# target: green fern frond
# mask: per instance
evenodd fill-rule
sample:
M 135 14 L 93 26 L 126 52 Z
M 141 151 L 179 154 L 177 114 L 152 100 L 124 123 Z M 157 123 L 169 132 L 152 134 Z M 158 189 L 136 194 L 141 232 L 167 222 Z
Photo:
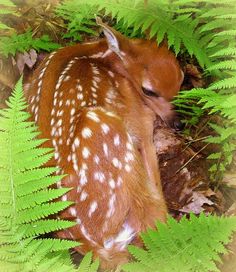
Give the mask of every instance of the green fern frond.
M 11 29 L 11 28 L 4 24 L 0 22 L 0 29 L 2 30 L 6 30 Z
M 55 220 L 51 219 L 49 220 L 46 219 L 42 220 L 37 220 L 37 222 L 27 223 L 27 227 L 25 227 L 25 225 L 20 226 L 19 228 L 19 232 L 24 234 L 21 235 L 23 239 L 37 236 L 42 235 L 67 228 L 74 226 L 74 222 L 68 221 L 59 220 L 53 219 Z
M 225 245 L 228 244 L 231 238 L 233 231 L 236 231 L 236 217 L 220 217 L 202 214 L 198 217 L 192 214 L 189 221 L 183 217 L 179 223 L 175 220 L 169 217 L 167 224 L 157 223 L 157 230 L 149 230 L 140 236 L 145 244 L 146 250 L 134 247 L 135 246 L 129 246 L 130 253 L 135 257 L 136 261 L 130 263 L 123 266 L 124 271 L 130 272 L 135 271 L 145 272 L 146 271 L 160 272 L 199 271 L 203 272 L 214 271 L 219 271 L 215 265 L 215 261 L 220 261 L 219 254 L 227 252 Z
M 36 145 L 43 143 L 35 139 L 36 128 L 31 122 L 27 121 L 30 115 L 24 111 L 27 106 L 23 98 L 22 83 L 18 82 L 14 91 L 8 102 L 9 108 L 0 111 L 0 144 L 1 148 L 0 179 L 0 193 L 4 197 L 0 199 L 0 263 L 2 271 L 40 271 L 48 257 L 49 252 L 57 252 L 53 260 L 48 259 L 49 262 L 57 260 L 62 265 L 57 269 L 62 270 L 64 260 L 59 260 L 58 258 L 62 252 L 78 245 L 77 242 L 53 239 L 35 239 L 39 235 L 66 228 L 73 226 L 73 222 L 49 219 L 44 220 L 42 219 L 56 213 L 69 206 L 71 202 L 54 202 L 50 203 L 50 201 L 66 193 L 69 189 L 48 189 L 47 187 L 61 178 L 57 176 L 51 176 L 52 173 L 56 171 L 56 168 L 42 168 L 42 163 L 49 160 L 52 156 L 51 149 L 44 148 L 40 148 Z M 22 191 L 22 186 L 30 184 L 28 190 Z M 66 267 L 72 271 L 73 271 L 73 266 Z M 30 165 L 29 160 L 34 159 Z M 48 182 L 43 182 L 45 178 Z M 30 144 L 35 141 L 34 145 Z
M 26 33 L 20 34 L 14 34 L 10 37 L 0 37 L 0 54 L 1 54 L 7 58 L 10 54 L 14 56 L 17 52 L 22 52 L 27 51 L 32 48 L 33 48 L 38 51 L 39 50 L 52 51 L 56 49 L 60 48 L 60 45 L 51 41 L 47 35 L 45 35 L 39 38 L 33 38 L 33 35 L 31 31 L 27 31 Z
M 14 7 L 15 7 L 15 5 L 12 1 L 8 0 L 1 0 L 1 3 L 0 4 L 5 6 Z
M 231 36 L 235 37 L 236 35 L 236 30 L 232 29 L 230 30 L 225 30 L 220 32 L 214 35 L 217 36 Z
M 0 15 L 7 14 L 11 14 L 17 16 L 16 10 L 16 6 L 12 1 L 8 0 L 2 0 L 0 3 L 1 7 L 0 11 Z M 9 29 L 9 27 L 4 24 L 1 24 L 0 22 L 0 29 Z
M 231 12 L 227 14 L 223 14 L 218 16 L 219 19 L 236 19 L 236 14 L 234 13 L 232 13 L 232 10 Z
M 99 266 L 99 262 L 98 259 L 94 262 L 92 262 L 92 253 L 90 252 L 85 255 L 87 256 L 85 256 L 80 264 L 79 269 L 78 267 L 77 272 L 96 272 Z
M 236 49 L 234 48 L 229 47 L 231 48 L 226 48 L 222 49 L 217 52 L 216 52 L 209 57 L 213 57 L 211 58 L 217 57 L 231 56 L 235 56 L 236 54 Z
M 71 38 L 75 41 L 81 41 L 82 39 L 82 33 L 85 33 L 91 35 L 95 35 L 96 31 L 92 29 L 92 27 L 97 26 L 95 22 L 95 15 L 97 11 L 95 6 L 91 5 L 83 4 L 79 5 L 76 1 L 64 1 L 63 4 L 59 5 L 56 9 L 55 11 L 57 15 L 62 17 L 68 22 L 67 25 L 67 32 L 68 33 L 64 34 L 63 38 Z
M 229 78 L 223 79 L 221 80 L 212 84 L 207 88 L 210 90 L 215 90 L 228 89 L 235 88 L 236 86 L 236 76 L 234 76 Z
M 235 6 L 233 2 L 233 1 L 227 3 L 225 0 L 220 6 L 220 1 L 214 2 L 218 5 L 213 9 L 210 9 L 206 10 L 199 16 L 202 18 L 208 18 L 217 17 L 221 19 L 224 18 L 228 18 L 228 15 L 227 17 L 223 17 L 227 14 L 233 14 L 235 10 Z
M 232 27 L 232 22 L 228 22 L 224 19 L 220 19 L 212 21 L 211 21 L 199 28 L 199 30 L 201 33 L 206 31 L 210 31 L 218 29 L 222 29 L 222 25 L 225 29 L 225 27 Z

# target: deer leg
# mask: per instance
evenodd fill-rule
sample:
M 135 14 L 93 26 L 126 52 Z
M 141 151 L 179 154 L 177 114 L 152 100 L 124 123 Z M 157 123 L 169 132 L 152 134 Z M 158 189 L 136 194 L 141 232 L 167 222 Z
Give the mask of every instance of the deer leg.
M 151 122 L 146 122 L 145 135 L 143 135 L 141 143 L 139 148 L 143 161 L 143 163 L 149 178 L 149 182 L 148 184 L 149 188 L 152 193 L 154 198 L 158 201 L 160 205 L 160 209 L 162 210 L 162 215 L 160 219 L 163 221 L 165 221 L 167 213 L 167 209 L 165 201 L 162 190 L 159 167 L 158 159 L 153 141 L 153 119 L 151 118 Z

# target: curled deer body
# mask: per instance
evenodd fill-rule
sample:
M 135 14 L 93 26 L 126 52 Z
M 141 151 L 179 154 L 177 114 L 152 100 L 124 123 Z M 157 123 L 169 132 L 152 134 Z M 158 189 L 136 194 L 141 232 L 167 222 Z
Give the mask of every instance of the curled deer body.
M 92 250 L 95 256 L 99 256 L 103 268 L 112 268 L 127 261 L 129 257 L 126 247 L 130 243 L 139 244 L 138 234 L 149 227 L 153 227 L 156 220 L 166 221 L 167 210 L 161 187 L 157 158 L 153 143 L 153 123 L 157 113 L 165 121 L 170 123 L 173 117 L 173 111 L 169 102 L 178 91 L 183 79 L 182 73 L 174 54 L 169 51 L 166 46 L 157 46 L 156 42 L 140 39 L 128 39 L 101 22 L 105 38 L 95 42 L 66 47 L 50 54 L 35 71 L 31 79 L 30 88 L 26 91 L 30 105 L 29 109 L 32 114 L 42 133 L 42 137 L 50 139 L 45 145 L 55 148 L 54 158 L 47 165 L 58 165 L 62 172 L 68 175 L 57 183 L 57 187 L 69 187 L 74 188 L 62 197 L 62 201 L 69 200 L 75 203 L 59 215 L 63 218 L 76 221 L 77 225 L 71 228 L 57 233 L 59 237 L 78 240 L 84 244 L 76 250 L 82 253 Z

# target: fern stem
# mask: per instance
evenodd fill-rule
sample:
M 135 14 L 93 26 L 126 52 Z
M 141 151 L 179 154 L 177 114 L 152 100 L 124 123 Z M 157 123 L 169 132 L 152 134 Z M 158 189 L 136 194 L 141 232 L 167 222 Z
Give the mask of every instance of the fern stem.
M 12 194 L 13 212 L 13 218 L 16 219 L 16 197 L 14 183 L 14 177 L 12 165 L 13 165 L 13 157 L 12 152 L 13 148 L 12 133 L 15 126 L 15 123 L 16 111 L 19 109 L 15 110 L 13 116 L 9 133 L 9 151 L 10 167 L 9 172 L 10 178 L 11 190 Z

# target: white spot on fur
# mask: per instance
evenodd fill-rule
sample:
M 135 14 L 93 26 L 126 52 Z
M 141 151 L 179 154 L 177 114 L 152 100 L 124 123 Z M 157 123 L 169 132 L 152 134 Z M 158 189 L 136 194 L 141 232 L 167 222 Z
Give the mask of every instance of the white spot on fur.
M 82 151 L 82 155 L 84 159 L 86 159 L 90 156 L 90 152 L 88 148 L 86 147 L 84 147 Z
M 84 99 L 83 98 L 83 94 L 82 93 L 78 93 L 77 95 L 77 99 L 80 100 Z
M 131 170 L 131 169 L 130 165 L 126 164 L 125 166 L 125 170 L 128 172 L 132 171 Z
M 107 249 L 111 249 L 113 247 L 114 243 L 114 239 L 110 238 L 110 239 L 105 240 L 103 246 L 104 244 L 104 248 Z
M 71 209 L 70 207 L 70 212 L 72 216 L 76 217 L 77 213 L 76 209 L 73 207 Z
M 114 144 L 115 146 L 119 146 L 120 144 L 120 138 L 118 134 L 114 137 Z
M 62 196 L 62 201 L 67 201 L 67 196 L 65 195 Z
M 117 179 L 117 186 L 120 187 L 123 182 L 122 178 L 119 176 Z
M 91 111 L 90 111 L 88 112 L 87 112 L 86 116 L 90 119 L 98 123 L 99 121 L 100 123 L 100 120 L 98 116 L 95 112 Z
M 80 225 L 81 223 L 81 219 L 77 217 L 76 219 L 76 223 Z
M 116 199 L 116 195 L 114 194 L 112 194 L 109 200 L 108 206 L 109 208 L 107 212 L 106 217 L 109 218 L 113 215 L 115 211 L 115 207 L 114 204 Z
M 105 175 L 101 172 L 95 172 L 94 175 L 94 179 L 97 180 L 102 183 L 105 181 Z
M 136 234 L 136 233 L 132 227 L 127 223 L 124 223 L 122 227 L 122 229 L 118 234 L 116 238 L 114 240 L 115 244 L 118 244 L 120 250 L 124 250 L 126 246 L 130 243 Z
M 108 125 L 104 123 L 101 125 L 101 127 L 102 129 L 105 134 L 107 134 L 108 133 L 110 129 Z
M 129 163 L 127 162 L 132 161 L 134 160 L 134 157 L 132 153 L 131 152 L 127 152 L 125 156 L 125 162 Z
M 97 89 L 95 87 L 91 87 L 91 91 L 95 93 L 96 93 Z
M 126 148 L 131 151 L 132 151 L 133 148 L 131 143 L 129 142 L 126 143 Z
M 58 160 L 59 156 L 59 153 L 57 152 L 55 152 L 54 155 L 55 160 Z
M 108 71 L 108 74 L 112 77 L 114 77 L 114 73 L 112 71 Z
M 93 201 L 90 206 L 89 212 L 88 215 L 90 218 L 92 215 L 96 210 L 98 206 L 97 202 L 95 201 Z
M 106 143 L 103 143 L 103 149 L 105 156 L 109 157 L 108 156 L 108 147 Z
M 79 147 L 80 143 L 80 141 L 78 137 L 76 137 L 74 141 L 74 143 L 75 147 Z
M 114 189 L 115 187 L 115 183 L 114 179 L 110 179 L 109 181 L 109 185 L 111 189 Z
M 94 80 L 93 79 L 92 83 L 95 88 L 98 88 L 98 85 L 96 81 Z
M 69 76 L 66 76 L 64 80 L 65 82 L 71 79 L 72 78 L 68 75 Z
M 82 133 L 82 137 L 86 139 L 86 138 L 90 138 L 92 136 L 92 132 L 90 128 L 86 127 L 84 129 L 83 127 Z
M 113 158 L 112 161 L 112 165 L 113 163 L 114 167 L 119 168 L 120 161 L 116 158 Z
M 83 186 L 87 183 L 87 178 L 85 169 L 80 169 L 79 173 L 80 181 L 80 185 Z
M 57 125 L 59 128 L 62 124 L 62 119 L 59 119 L 57 123 Z
M 74 115 L 75 113 L 75 108 L 72 108 L 70 112 L 71 115 Z
M 94 158 L 94 162 L 98 165 L 100 161 L 100 157 L 99 159 L 98 155 L 95 155 Z
M 82 202 L 86 200 L 88 196 L 88 193 L 84 191 L 83 190 L 80 196 L 80 201 Z

